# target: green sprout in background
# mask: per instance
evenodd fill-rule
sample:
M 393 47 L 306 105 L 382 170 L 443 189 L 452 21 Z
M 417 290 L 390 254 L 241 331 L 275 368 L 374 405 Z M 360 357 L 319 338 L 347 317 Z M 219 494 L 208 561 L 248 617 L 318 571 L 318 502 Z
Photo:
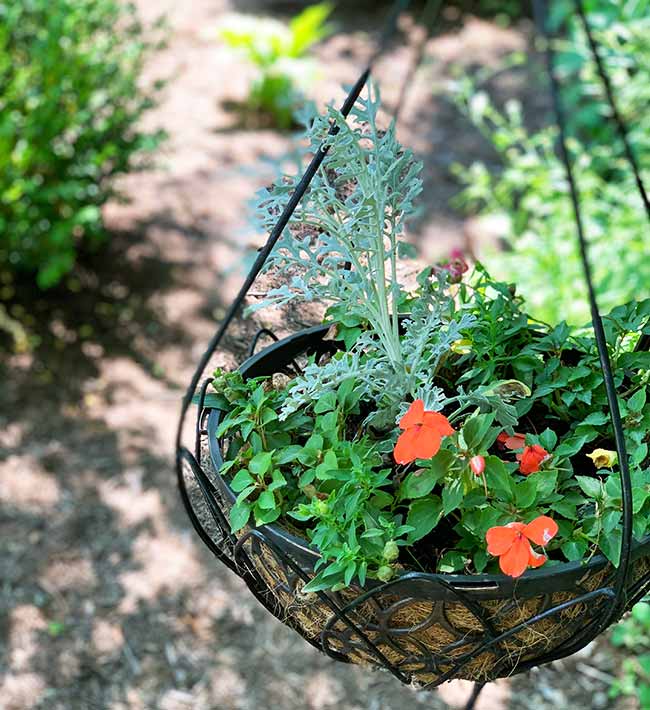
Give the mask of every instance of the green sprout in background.
M 315 72 L 314 61 L 306 55 L 313 45 L 331 34 L 333 26 L 326 22 L 333 9 L 330 3 L 321 3 L 307 8 L 295 17 L 287 24 L 271 18 L 240 15 L 231 15 L 219 28 L 219 37 L 230 47 L 240 52 L 257 70 L 257 75 L 250 85 L 246 106 L 247 111 L 266 114 L 278 128 L 287 129 L 293 125 L 295 112 L 303 101 L 302 91 Z

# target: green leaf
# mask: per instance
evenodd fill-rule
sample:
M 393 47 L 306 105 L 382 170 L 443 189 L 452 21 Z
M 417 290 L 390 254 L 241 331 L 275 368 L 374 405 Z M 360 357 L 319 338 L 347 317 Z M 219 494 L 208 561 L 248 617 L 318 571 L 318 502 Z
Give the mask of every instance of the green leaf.
M 632 618 L 639 622 L 644 626 L 646 630 L 650 631 L 650 604 L 646 602 L 639 602 L 632 608 L 631 613 Z
M 557 485 L 558 472 L 555 468 L 548 470 L 542 470 L 529 476 L 530 479 L 534 479 L 537 493 L 535 499 L 535 504 L 539 505 L 540 503 L 545 501 L 555 492 Z
M 314 414 L 322 414 L 336 409 L 336 405 L 337 401 L 336 394 L 332 391 L 327 391 L 319 398 L 314 407 Z
M 576 480 L 582 490 L 588 497 L 597 499 L 602 497 L 603 493 L 602 483 L 599 479 L 585 476 L 575 476 Z
M 224 395 L 216 393 L 206 393 L 203 402 L 204 408 L 217 409 L 221 411 L 227 411 L 230 409 L 231 405 Z M 200 399 L 200 393 L 196 393 L 192 399 L 192 404 L 198 404 Z
M 281 471 L 276 469 L 271 473 L 272 481 L 268 488 L 269 491 L 273 491 L 286 485 L 287 481 Z
M 241 491 L 239 493 L 236 499 L 236 505 L 246 500 L 253 492 L 257 490 L 257 485 L 253 484 L 248 486 Z
M 457 551 L 449 551 L 442 556 L 439 565 L 439 571 L 445 573 L 451 573 L 462 570 L 464 567 L 466 559 L 462 553 Z
M 299 445 L 289 445 L 278 452 L 275 456 L 275 462 L 279 465 L 284 465 L 292 462 L 297 459 L 299 454 L 303 451 L 303 447 Z
M 410 499 L 419 498 L 428 495 L 433 489 L 436 484 L 445 477 L 454 459 L 453 453 L 442 449 L 433 459 L 428 462 L 427 467 L 419 469 L 409 474 L 400 486 L 400 499 Z
M 257 505 L 264 510 L 269 510 L 275 508 L 276 504 L 273 492 L 269 490 L 264 490 L 260 495 L 257 501 Z
M 461 478 L 457 478 L 443 488 L 442 495 L 443 512 L 446 516 L 452 511 L 459 507 L 464 497 L 464 489 Z
M 331 473 L 338 471 L 338 462 L 336 454 L 333 450 L 329 450 L 324 453 L 322 464 L 321 462 L 315 469 L 316 477 L 320 480 L 326 480 L 331 478 Z
M 267 407 L 262 410 L 260 417 L 260 423 L 264 426 L 270 423 L 270 422 L 278 420 L 278 414 L 273 410 Z
M 231 509 L 229 514 L 231 527 L 231 532 L 235 533 L 245 527 L 250 517 L 251 507 L 248 503 L 242 502 L 234 505 Z
M 561 545 L 561 551 L 569 561 L 579 561 L 583 558 L 587 550 L 587 542 L 581 538 L 576 540 L 570 540 Z
M 442 516 L 442 500 L 437 496 L 431 496 L 414 501 L 410 504 L 406 523 L 414 528 L 408 535 L 407 540 L 409 544 L 421 539 L 431 532 L 435 528 Z
M 472 416 L 466 421 L 462 429 L 462 435 L 466 445 L 469 450 L 474 451 L 482 450 L 483 439 L 489 431 L 495 417 L 493 413 Z
M 607 510 L 602 517 L 602 528 L 604 533 L 607 534 L 611 532 L 619 523 L 621 519 L 621 510 Z
M 515 502 L 518 509 L 524 510 L 532 506 L 536 499 L 537 495 L 537 479 L 541 476 L 537 475 L 530 475 L 526 480 L 515 485 Z
M 384 535 L 384 531 L 379 528 L 372 528 L 365 531 L 361 536 L 362 539 L 370 539 L 378 537 L 382 537 Z
M 241 469 L 234 477 L 230 483 L 230 486 L 233 491 L 239 493 L 247 487 L 251 485 L 255 485 L 255 481 L 250 475 L 247 469 Z
M 620 558 L 620 550 L 622 535 L 620 528 L 616 528 L 606 535 L 601 535 L 598 542 L 603 553 L 610 561 L 614 566 L 618 566 Z
M 262 508 L 258 505 L 255 505 L 254 512 L 256 525 L 264 525 L 273 522 L 278 519 L 281 513 L 281 508 Z
M 579 452 L 588 441 L 591 440 L 589 435 L 583 435 L 579 436 L 575 436 L 568 438 L 558 446 L 554 453 L 558 457 L 569 457 L 574 455 Z
M 646 403 L 646 389 L 642 388 L 637 391 L 634 395 L 627 400 L 627 405 L 630 411 L 636 413 L 640 413 L 643 409 Z
M 477 550 L 474 555 L 473 560 L 476 570 L 479 574 L 483 572 L 486 566 L 489 559 L 488 553 L 484 550 Z
M 546 451 L 551 452 L 555 447 L 557 443 L 557 436 L 555 432 L 548 428 L 539 436 L 539 441 L 541 445 Z
M 262 476 L 268 472 L 271 467 L 273 457 L 271 453 L 267 452 L 262 452 L 255 455 L 248 464 L 248 468 L 251 473 L 257 476 Z
M 503 461 L 495 456 L 487 456 L 485 459 L 486 465 L 485 472 L 488 489 L 492 491 L 500 499 L 509 502 L 514 501 L 514 485 L 512 476 L 508 471 Z
M 576 505 L 567 502 L 563 500 L 561 500 L 551 504 L 551 509 L 555 511 L 564 517 L 573 520 L 577 520 L 577 512 Z

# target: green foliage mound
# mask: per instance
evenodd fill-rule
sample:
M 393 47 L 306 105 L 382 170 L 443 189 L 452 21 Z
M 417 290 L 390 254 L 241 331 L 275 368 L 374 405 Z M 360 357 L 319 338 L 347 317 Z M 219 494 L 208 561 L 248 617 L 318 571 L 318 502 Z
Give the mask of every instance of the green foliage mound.
M 97 245 L 107 237 L 102 229 L 101 206 L 114 195 L 114 177 L 139 167 L 139 160 L 157 146 L 163 135 L 144 131 L 138 126 L 142 114 L 151 107 L 160 83 L 143 92 L 138 82 L 145 58 L 157 44 L 145 37 L 133 7 L 117 0 L 0 0 L 0 264 L 10 272 L 32 271 L 40 288 L 54 286 L 72 268 L 81 245 Z

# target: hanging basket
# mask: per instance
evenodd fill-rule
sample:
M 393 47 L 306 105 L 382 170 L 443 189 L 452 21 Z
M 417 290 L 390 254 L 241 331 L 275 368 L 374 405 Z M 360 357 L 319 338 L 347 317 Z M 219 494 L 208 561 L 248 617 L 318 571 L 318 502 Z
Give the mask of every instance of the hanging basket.
M 622 423 L 603 328 L 594 295 L 578 199 L 564 132 L 564 120 L 557 94 L 557 83 L 552 70 L 552 49 L 547 48 L 547 59 L 560 135 L 560 151 L 569 184 L 592 311 L 596 345 L 599 353 L 618 453 L 622 496 L 622 535 L 620 563 L 615 570 L 602 555 L 593 557 L 586 563 L 558 563 L 525 573 L 516 579 L 502 575 L 435 574 L 403 570 L 394 580 L 384 583 L 370 579 L 363 587 L 354 582 L 341 591 L 304 593 L 304 586 L 314 578 L 319 555 L 297 532 L 277 523 L 231 533 L 228 514 L 236 496 L 218 472 L 223 464 L 221 443 L 216 435 L 220 413 L 203 406 L 210 379 L 199 387 L 204 371 L 328 151 L 326 143 L 317 151 L 296 187 L 198 366 L 184 398 L 176 441 L 176 469 L 181 496 L 190 520 L 201 539 L 217 558 L 244 580 L 253 595 L 277 618 L 294 629 L 311 644 L 337 660 L 384 668 L 401 681 L 431 688 L 453 677 L 479 681 L 469 707 L 485 682 L 567 656 L 583 648 L 644 594 L 650 584 L 650 536 L 635 544 L 632 535 L 633 501 Z M 239 368 L 245 379 L 286 372 L 295 359 L 309 354 L 318 357 L 336 347 L 325 338 L 327 327 L 316 326 L 279 341 L 247 359 Z M 645 189 L 580 3 L 576 0 L 612 110 L 649 217 L 650 205 Z M 183 445 L 183 424 L 198 389 L 198 410 L 193 451 Z M 351 88 L 340 112 L 346 118 L 370 75 L 369 67 Z M 534 0 L 536 20 L 545 38 L 546 1 Z M 390 24 L 394 30 L 396 17 L 408 2 L 397 0 Z M 330 137 L 339 130 L 332 124 Z M 384 46 L 391 33 L 384 33 Z
M 331 656 L 353 663 L 384 666 L 386 660 L 411 683 L 434 686 L 451 677 L 488 681 L 522 671 L 575 647 L 601 622 L 610 602 L 613 568 L 603 556 L 595 556 L 588 564 L 566 563 L 530 571 L 517 580 L 503 575 L 430 574 L 406 571 L 388 585 L 371 580 L 363 587 L 354 584 L 340 593 L 302 593 L 303 585 L 312 578 L 319 555 L 306 540 L 274 523 L 254 529 L 244 529 L 234 542 L 234 556 L 253 566 L 260 590 L 272 603 L 276 615 Z M 333 343 L 323 340 L 329 328 L 318 325 L 277 342 L 245 361 L 239 369 L 245 378 L 267 376 L 286 371 L 297 356 L 328 353 Z M 216 434 L 221 412 L 205 409 L 199 417 L 207 421 L 201 464 L 214 489 L 214 503 L 221 507 L 225 520 L 236 496 L 218 472 L 223 462 L 221 445 Z M 626 594 L 628 607 L 636 601 L 650 570 L 650 538 L 634 547 Z

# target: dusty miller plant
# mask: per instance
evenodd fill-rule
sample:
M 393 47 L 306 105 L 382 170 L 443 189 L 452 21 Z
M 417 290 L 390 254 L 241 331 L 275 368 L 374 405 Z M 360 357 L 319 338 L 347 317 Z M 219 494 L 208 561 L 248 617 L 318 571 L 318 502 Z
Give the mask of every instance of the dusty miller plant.
M 421 190 L 420 164 L 396 139 L 394 121 L 385 132 L 378 127 L 379 92 L 371 85 L 366 98 L 359 98 L 348 121 L 332 106 L 325 116 L 315 118 L 310 134 L 313 151 L 326 139 L 329 151 L 266 266 L 290 277 L 287 283 L 269 292 L 265 300 L 250 309 L 282 305 L 294 300 L 326 302 L 334 319 L 365 326 L 347 352 L 341 352 L 325 364 L 311 364 L 293 382 L 280 414 L 282 419 L 351 378 L 357 382 L 363 400 L 377 402 L 377 408 L 366 422 L 381 426 L 393 423 L 407 395 L 422 399 L 429 410 L 441 410 L 446 400 L 441 389 L 433 384 L 435 373 L 451 346 L 472 324 L 472 316 L 455 314 L 452 300 L 445 292 L 446 281 L 442 276 L 421 282 L 422 291 L 415 300 L 406 293 L 398 280 L 398 258 L 408 252 L 408 245 L 400 241 L 407 218 L 414 212 L 414 200 Z M 270 230 L 296 184 L 296 179 L 286 179 L 261 196 L 259 206 L 263 228 Z M 339 129 L 335 135 L 327 136 L 332 123 Z M 410 313 L 400 319 L 400 310 Z

